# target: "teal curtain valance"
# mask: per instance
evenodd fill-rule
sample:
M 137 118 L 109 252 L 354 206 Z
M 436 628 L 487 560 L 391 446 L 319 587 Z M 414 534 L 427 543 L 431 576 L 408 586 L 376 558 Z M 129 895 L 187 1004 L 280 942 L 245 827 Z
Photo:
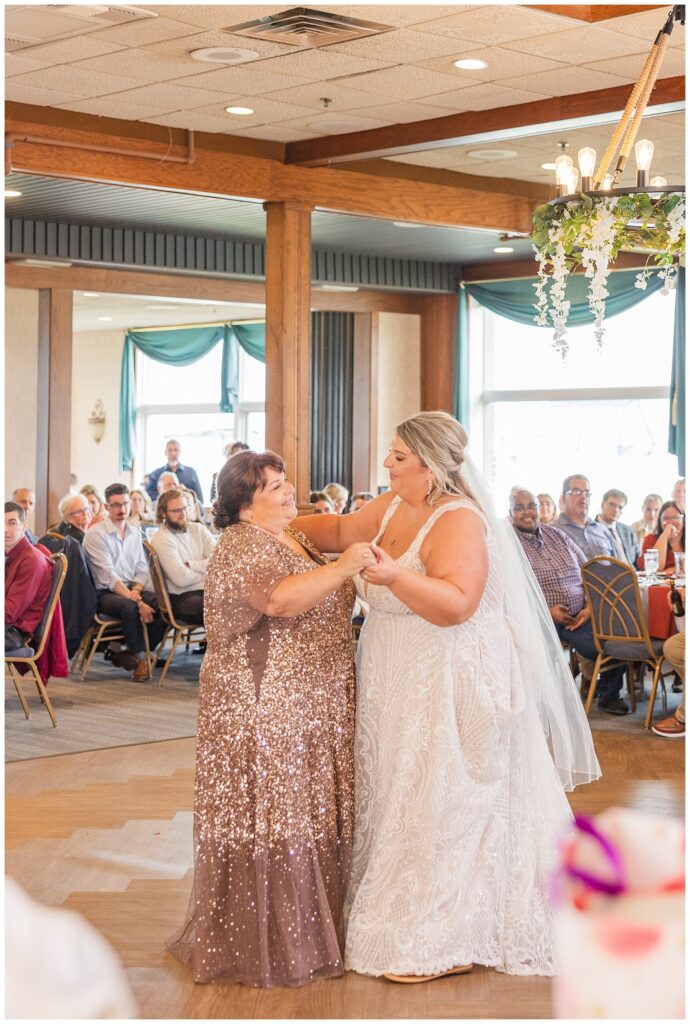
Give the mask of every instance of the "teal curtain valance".
M 125 337 L 121 371 L 120 408 L 120 470 L 131 470 L 136 446 L 136 386 L 134 368 L 134 349 L 138 348 L 145 355 L 159 362 L 180 367 L 189 365 L 204 357 L 222 340 L 223 348 L 219 410 L 232 413 L 237 399 L 239 380 L 239 347 L 243 348 L 253 358 L 265 361 L 265 322 L 251 324 L 226 322 L 205 327 L 192 327 L 155 330 L 128 331 Z

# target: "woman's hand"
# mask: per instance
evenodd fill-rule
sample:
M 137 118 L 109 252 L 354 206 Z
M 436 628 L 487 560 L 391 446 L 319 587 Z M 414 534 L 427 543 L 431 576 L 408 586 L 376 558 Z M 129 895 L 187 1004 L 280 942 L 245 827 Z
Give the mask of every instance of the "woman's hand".
M 378 545 L 372 543 L 370 547 L 375 557 L 375 562 L 369 562 L 361 574 L 364 581 L 370 584 L 382 586 L 391 586 L 400 577 L 402 570 L 398 563 Z
M 350 579 L 375 562 L 375 556 L 372 550 L 372 546 L 366 542 L 357 542 L 348 546 L 335 564 L 344 579 Z
M 659 539 L 665 538 L 668 542 L 672 542 L 680 536 L 680 530 L 673 522 L 669 522 L 664 526 Z

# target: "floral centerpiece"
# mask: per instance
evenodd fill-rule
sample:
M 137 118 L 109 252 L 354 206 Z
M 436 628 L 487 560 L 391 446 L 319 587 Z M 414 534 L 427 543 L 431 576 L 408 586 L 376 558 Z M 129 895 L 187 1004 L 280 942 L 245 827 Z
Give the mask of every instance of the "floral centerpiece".
M 565 357 L 568 350 L 566 330 L 570 304 L 565 295 L 567 276 L 580 266 L 589 280 L 589 306 L 595 318 L 595 336 L 600 347 L 603 340 L 607 284 L 610 266 L 621 250 L 648 250 L 655 268 L 648 266 L 638 274 L 635 286 L 644 290 L 654 269 L 664 281 L 663 293 L 667 293 L 674 284 L 677 260 L 685 252 L 685 195 L 681 192 L 656 193 L 652 190 L 617 195 L 604 193 L 592 196 L 583 193 L 539 206 L 533 216 L 534 231 L 531 237 L 539 266 L 534 319 L 541 326 L 548 326 L 550 320 L 554 328 L 554 345 Z

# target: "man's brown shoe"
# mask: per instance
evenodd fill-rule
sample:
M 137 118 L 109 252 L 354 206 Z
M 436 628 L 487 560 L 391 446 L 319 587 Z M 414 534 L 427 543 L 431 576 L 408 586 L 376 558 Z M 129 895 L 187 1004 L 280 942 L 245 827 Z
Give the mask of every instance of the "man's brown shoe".
M 668 718 L 652 724 L 651 731 L 657 735 L 667 738 L 683 738 L 685 735 L 685 724 L 679 721 L 674 715 Z
M 149 678 L 149 671 L 146 659 L 140 659 L 136 667 L 133 672 L 132 677 L 133 681 L 142 681 Z

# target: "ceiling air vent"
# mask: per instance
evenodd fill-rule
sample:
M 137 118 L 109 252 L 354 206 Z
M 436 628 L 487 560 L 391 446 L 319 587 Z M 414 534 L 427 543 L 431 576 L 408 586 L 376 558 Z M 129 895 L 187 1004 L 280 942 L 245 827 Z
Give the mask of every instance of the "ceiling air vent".
M 6 8 L 5 27 L 5 52 L 15 52 L 62 39 L 69 38 L 110 27 L 158 17 L 156 13 L 131 6 L 118 5 L 114 6 L 65 4 L 61 5 L 19 5 Z
M 225 28 L 222 30 L 229 33 L 303 47 L 317 47 L 354 39 L 364 38 L 393 30 L 393 26 L 366 21 L 342 15 L 302 7 L 298 7 L 273 15 Z

